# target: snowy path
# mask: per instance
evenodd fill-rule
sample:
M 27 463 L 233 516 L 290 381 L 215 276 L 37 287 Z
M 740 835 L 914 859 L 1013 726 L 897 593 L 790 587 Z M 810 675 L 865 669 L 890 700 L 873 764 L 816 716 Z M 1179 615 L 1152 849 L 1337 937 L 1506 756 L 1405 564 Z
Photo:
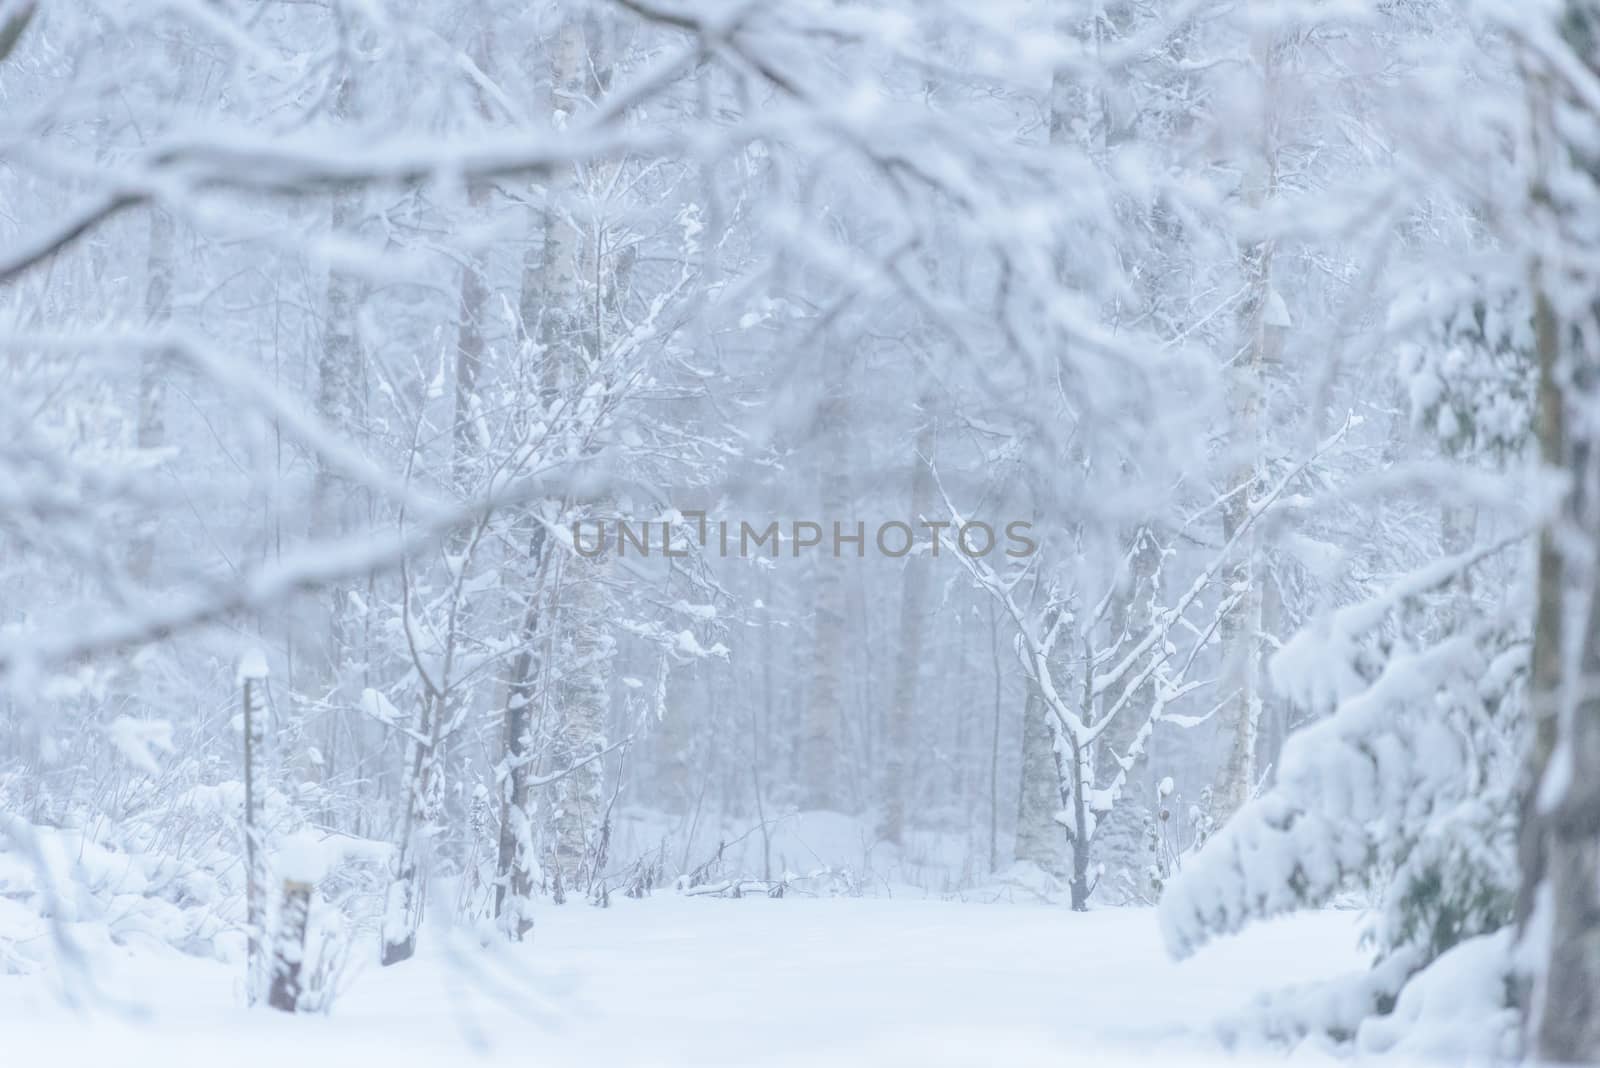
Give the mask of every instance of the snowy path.
M 461 931 L 451 952 L 435 927 L 424 930 L 426 953 L 403 968 L 361 968 L 329 1017 L 292 1019 L 236 1008 L 236 968 L 148 951 L 122 955 L 107 986 L 150 1007 L 143 1022 L 99 1013 L 85 1020 L 52 1003 L 40 979 L 0 978 L 0 1061 L 10 1064 L 160 1064 L 440 1066 L 474 1062 L 474 1046 L 491 1062 L 522 1065 L 983 1064 L 1115 1064 L 1204 1062 L 1218 1054 L 1207 1024 L 1263 988 L 1335 974 L 1357 965 L 1354 916 L 1327 912 L 1260 927 L 1180 965 L 1164 958 L 1150 911 L 1108 910 L 1083 915 L 1047 907 L 872 899 L 710 900 L 663 896 L 602 911 L 583 907 L 543 908 L 535 945 L 515 953 L 485 954 Z

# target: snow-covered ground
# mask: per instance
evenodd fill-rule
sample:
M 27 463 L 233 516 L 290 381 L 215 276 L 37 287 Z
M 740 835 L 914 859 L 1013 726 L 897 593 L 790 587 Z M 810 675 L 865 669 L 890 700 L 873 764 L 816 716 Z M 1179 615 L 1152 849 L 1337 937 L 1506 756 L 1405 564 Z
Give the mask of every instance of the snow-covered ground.
M 437 1066 L 481 1062 L 526 1065 L 1007 1065 L 1208 1064 L 1224 1056 L 1211 1024 L 1260 992 L 1358 967 L 1355 914 L 1326 911 L 1258 926 L 1179 965 L 1166 958 L 1151 911 L 1107 909 L 1080 915 L 1054 906 L 876 898 L 707 899 L 664 894 L 603 909 L 575 905 L 541 908 L 535 941 L 513 950 L 483 950 L 469 931 L 426 926 L 418 958 L 398 968 L 354 965 L 329 1016 L 295 1017 L 241 1008 L 239 968 L 154 947 L 105 947 L 94 971 L 108 1001 L 86 1011 L 63 1006 L 45 975 L 0 977 L 0 1063 L 18 1065 L 323 1065 Z

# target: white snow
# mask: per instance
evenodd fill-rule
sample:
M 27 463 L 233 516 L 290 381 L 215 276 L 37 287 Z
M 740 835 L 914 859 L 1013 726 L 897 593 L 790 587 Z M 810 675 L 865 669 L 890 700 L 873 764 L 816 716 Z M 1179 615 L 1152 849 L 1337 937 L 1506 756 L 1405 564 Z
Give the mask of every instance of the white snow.
M 1283 329 L 1293 328 L 1293 320 L 1282 294 L 1275 288 L 1269 288 L 1266 302 L 1262 315 L 1264 324 L 1268 326 Z
M 707 899 L 660 894 L 599 909 L 576 904 L 540 908 L 532 941 L 511 949 L 483 951 L 467 930 L 427 926 L 416 960 L 385 970 L 368 958 L 355 964 L 329 1017 L 292 1017 L 240 1007 L 240 968 L 147 949 L 136 953 L 107 945 L 96 962 L 105 992 L 120 1005 L 80 1016 L 56 1003 L 42 983 L 19 977 L 0 977 L 0 1022 L 8 1064 L 180 1065 L 374 1064 L 394 1068 L 482 1063 L 558 1065 L 1114 1065 L 1224 1063 L 1212 1021 L 1275 985 L 1320 979 L 1360 965 L 1354 913 L 1321 912 L 1263 925 L 1178 965 L 1166 959 L 1151 911 L 1114 909 L 1080 913 L 1049 906 L 877 898 Z
M 1505 1006 L 1513 930 L 1509 927 L 1459 944 L 1441 956 L 1403 990 L 1391 1015 L 1366 1019 L 1361 1025 L 1356 1044 L 1365 1055 L 1416 1052 L 1469 1064 L 1491 1053 L 1503 1063 L 1515 1058 L 1521 1024 L 1517 1010 Z
M 272 858 L 273 866 L 280 878 L 305 883 L 315 883 L 322 879 L 331 869 L 351 851 L 347 846 L 358 841 L 339 835 L 325 835 L 308 827 L 282 837 L 276 842 Z
M 236 683 L 241 684 L 246 680 L 257 680 L 267 678 L 269 674 L 267 661 L 264 653 L 258 648 L 252 647 L 244 651 L 240 656 L 236 671 Z
M 123 756 L 138 769 L 152 775 L 158 774 L 160 769 L 153 751 L 171 752 L 173 748 L 172 725 L 168 720 L 140 720 L 122 714 L 108 725 L 107 732 L 112 742 Z
M 402 721 L 401 715 L 390 700 L 382 693 L 370 687 L 363 690 L 360 701 L 360 707 L 365 714 L 383 723 L 394 724 Z

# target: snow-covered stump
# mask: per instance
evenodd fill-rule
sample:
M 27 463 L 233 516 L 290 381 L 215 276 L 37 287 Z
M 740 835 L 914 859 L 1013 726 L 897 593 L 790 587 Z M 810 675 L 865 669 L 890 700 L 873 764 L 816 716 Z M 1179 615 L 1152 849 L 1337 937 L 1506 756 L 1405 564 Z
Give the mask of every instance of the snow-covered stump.
M 290 877 L 283 880 L 278 922 L 272 953 L 271 984 L 268 1001 L 273 1008 L 292 1013 L 298 1011 L 303 986 L 302 973 L 313 883 Z

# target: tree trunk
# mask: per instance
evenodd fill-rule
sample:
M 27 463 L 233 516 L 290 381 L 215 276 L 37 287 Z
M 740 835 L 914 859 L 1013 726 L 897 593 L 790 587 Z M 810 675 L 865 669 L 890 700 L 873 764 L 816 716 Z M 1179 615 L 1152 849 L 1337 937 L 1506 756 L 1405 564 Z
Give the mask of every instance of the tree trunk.
M 438 792 L 441 785 L 437 758 L 445 711 L 439 698 L 430 694 L 423 703 L 412 748 L 411 767 L 406 786 L 406 811 L 394 872 L 382 921 L 380 963 L 387 966 L 407 960 L 413 955 L 427 888 L 427 858 L 424 854 L 432 845 L 431 826 L 438 808 Z
M 1570 485 L 1559 512 L 1547 518 L 1540 532 L 1537 562 L 1536 602 L 1528 691 L 1533 730 L 1521 804 L 1518 850 L 1521 875 L 1516 918 L 1525 933 L 1536 907 L 1548 908 L 1548 940 L 1543 971 L 1535 971 L 1528 1023 L 1532 1055 L 1551 1062 L 1590 1063 L 1600 1062 L 1600 691 L 1600 568 L 1592 551 L 1600 547 L 1600 491 L 1594 435 L 1584 419 L 1569 423 L 1570 410 L 1592 407 L 1598 373 L 1572 322 L 1564 321 L 1547 287 L 1566 284 L 1557 267 L 1533 264 L 1534 328 L 1538 375 L 1536 428 L 1543 471 L 1568 475 Z M 1591 151 L 1566 139 L 1556 125 L 1551 85 L 1536 77 L 1530 85 L 1534 136 L 1532 205 L 1561 224 L 1560 205 L 1553 202 L 1548 175 L 1557 154 L 1583 156 Z M 1591 4 L 1568 0 L 1560 25 L 1576 55 L 1592 68 L 1597 14 Z M 1579 662 L 1573 666 L 1566 631 L 1578 589 L 1588 592 Z M 1585 570 L 1567 557 L 1563 546 L 1581 531 L 1589 546 Z M 1600 167 L 1589 166 L 1591 183 L 1600 175 Z
M 14 50 L 27 26 L 36 12 L 37 4 L 31 0 L 27 0 L 11 10 L 0 24 L 0 61 L 5 60 Z
M 1538 554 L 1537 601 L 1528 693 L 1534 727 L 1518 848 L 1522 874 L 1517 916 L 1525 926 L 1543 887 L 1548 887 L 1551 913 L 1547 964 L 1534 989 L 1530 1026 L 1536 1056 L 1553 1062 L 1578 1063 L 1600 1059 L 1600 875 L 1600 787 L 1600 698 L 1592 681 L 1600 671 L 1600 572 L 1590 566 L 1588 611 L 1575 704 L 1567 710 L 1564 653 L 1569 574 L 1560 542 L 1560 527 L 1585 523 L 1592 535 L 1599 501 L 1590 483 L 1586 507 L 1579 511 L 1573 499 L 1541 529 Z M 1536 292 L 1535 331 L 1539 370 L 1537 427 L 1542 464 L 1548 471 L 1565 471 L 1592 483 L 1592 473 L 1579 470 L 1568 434 L 1562 378 L 1563 365 L 1562 326 L 1542 287 Z
M 1003 708 L 1003 676 L 997 608 L 991 598 L 989 605 L 990 655 L 993 676 L 993 704 L 989 761 L 989 869 L 991 873 L 998 870 L 999 862 L 998 838 L 999 822 L 999 778 L 1001 731 Z
M 244 807 L 246 866 L 247 979 L 246 984 L 247 1003 L 254 1005 L 262 989 L 266 902 L 265 860 L 263 842 L 261 783 L 258 782 L 257 767 L 264 744 L 264 724 L 255 704 L 258 679 L 246 676 L 242 684 Z
M 354 427 L 362 406 L 357 371 L 360 358 L 354 330 L 358 301 L 357 283 L 334 269 L 328 281 L 325 327 L 319 369 L 317 413 L 329 427 Z M 320 611 L 314 621 L 321 626 L 305 640 L 291 641 L 299 648 L 317 651 L 310 659 L 310 685 L 302 687 L 316 700 L 327 699 L 347 707 L 355 702 L 349 664 L 363 660 L 358 651 L 352 656 L 353 638 L 348 589 L 335 583 L 319 595 Z M 310 533 L 315 538 L 333 540 L 348 530 L 351 486 L 318 454 L 313 482 Z M 353 193 L 336 193 L 333 214 L 333 233 L 353 224 L 359 205 Z M 321 749 L 330 757 L 337 751 L 339 715 L 324 716 L 325 733 Z M 323 782 L 332 771 L 331 766 L 304 759 L 300 767 L 309 782 Z
M 603 558 L 569 561 L 571 596 L 563 611 L 564 638 L 560 647 L 559 707 L 561 719 L 550 753 L 556 770 L 571 767 L 605 746 L 605 734 L 609 711 L 609 691 L 606 674 L 613 647 L 606 625 Z M 593 761 L 568 773 L 549 787 L 548 801 L 553 818 L 552 877 L 568 892 L 586 890 L 596 873 L 593 864 L 603 798 L 601 761 Z
M 604 374 L 605 339 L 601 276 L 609 267 L 602 259 L 596 230 L 579 228 L 567 216 L 563 190 L 575 184 L 569 176 L 550 184 L 539 269 L 544 304 L 538 311 L 547 396 L 574 403 L 592 377 Z M 553 732 L 550 757 L 555 770 L 571 767 L 604 746 L 609 710 L 608 665 L 613 650 L 608 628 L 605 584 L 609 563 L 605 554 L 591 559 L 567 557 L 555 619 L 553 678 L 559 720 Z M 551 840 L 546 862 L 559 900 L 568 892 L 585 889 L 594 877 L 594 852 L 602 804 L 602 764 L 594 760 L 550 785 L 545 793 Z M 560 26 L 551 56 L 551 110 L 559 126 L 587 96 L 600 90 L 588 77 L 604 65 L 582 23 L 573 17 Z M 587 315 L 582 283 L 587 272 L 596 284 L 596 299 Z M 607 514 L 606 500 L 590 500 L 582 504 L 590 513 Z
M 470 494 L 474 463 L 481 454 L 475 430 L 477 417 L 477 393 L 485 347 L 483 324 L 487 313 L 489 292 L 481 263 L 473 259 L 463 266 L 459 297 L 457 350 L 454 374 L 454 408 L 452 442 L 452 478 L 456 492 L 463 495 Z M 483 182 L 473 182 L 468 199 L 474 215 L 488 199 L 488 189 Z
M 1576 699 L 1565 715 L 1543 787 L 1535 796 L 1538 822 L 1545 826 L 1545 878 L 1551 907 L 1549 957 L 1538 995 L 1535 1029 L 1537 1056 L 1552 1063 L 1600 1063 L 1600 681 L 1600 569 L 1594 569 L 1589 579 L 1590 595 Z M 1592 514 L 1590 520 L 1591 545 L 1600 550 Z M 1563 768 L 1554 784 L 1548 778 L 1551 766 Z
M 1093 772 L 1088 753 L 1084 752 L 1075 738 L 1067 736 L 1062 739 L 1070 744 L 1066 756 L 1071 759 L 1070 781 L 1065 773 L 1066 768 L 1057 768 L 1064 782 L 1069 782 L 1072 824 L 1071 831 L 1072 871 L 1070 883 L 1070 900 L 1073 911 L 1086 911 L 1089 896 L 1093 888 L 1089 882 L 1091 848 L 1094 835 L 1086 792 L 1087 784 L 1092 781 Z M 1062 755 L 1057 744 L 1058 764 Z
M 494 914 L 508 938 L 521 941 L 533 927 L 532 897 L 537 881 L 534 836 L 534 798 L 529 783 L 534 756 L 531 709 L 537 696 L 537 644 L 541 639 L 540 621 L 544 548 L 547 533 L 543 524 L 536 524 L 531 538 L 528 569 L 529 583 L 528 600 L 519 636 L 520 648 L 512 666 L 503 719 L 503 774 L 500 779 L 501 817 L 496 867 Z
M 1065 878 L 1069 870 L 1066 832 L 1057 817 L 1066 807 L 1062 791 L 1062 770 L 1057 750 L 1058 728 L 1050 711 L 1035 685 L 1030 683 L 1024 709 L 1022 737 L 1022 766 L 1015 846 L 1015 860 L 1033 863 L 1057 878 Z
M 830 374 L 816 424 L 816 443 L 825 459 L 821 466 L 822 544 L 817 546 L 813 584 L 814 615 L 811 680 L 802 737 L 802 782 L 806 807 L 820 810 L 841 808 L 839 773 L 843 708 L 843 685 L 841 677 L 846 651 L 846 593 L 842 571 L 849 563 L 832 558 L 834 522 L 848 523 L 851 504 L 845 370 L 842 356 L 828 355 Z
M 337 268 L 330 270 L 326 292 L 322 341 L 318 367 L 318 389 L 315 402 L 316 413 L 327 425 L 349 428 L 356 414 L 357 376 L 359 357 L 356 333 L 356 314 L 359 301 L 358 282 Z M 334 536 L 343 528 L 347 486 L 341 474 L 320 455 L 316 458 L 310 514 L 310 534 L 322 537 Z M 358 220 L 359 198 L 354 191 L 342 190 L 334 194 L 330 229 L 337 234 L 348 233 Z
M 171 314 L 175 248 L 175 226 L 170 214 L 158 206 L 151 206 L 145 309 L 147 325 L 154 329 L 166 324 Z M 160 450 L 166 443 L 165 412 L 165 388 L 168 365 L 165 352 L 148 347 L 141 353 L 137 406 L 136 445 L 142 451 Z M 135 533 L 129 564 L 129 575 L 138 583 L 150 578 L 155 551 L 154 530 L 142 527 Z
M 361 283 L 334 265 L 327 278 L 320 354 L 318 360 L 315 412 L 326 426 L 346 429 L 353 438 L 365 406 L 360 374 L 361 361 L 357 333 L 357 316 L 362 297 Z M 355 704 L 354 680 L 347 669 L 353 637 L 347 588 L 334 584 L 316 596 L 306 635 L 290 635 L 292 646 L 311 651 L 309 681 L 297 687 L 317 700 L 331 698 L 347 707 Z M 349 526 L 352 487 L 321 453 L 315 456 L 307 532 L 315 539 L 330 540 L 343 535 Z M 362 199 L 357 189 L 341 188 L 332 193 L 330 233 L 346 235 L 361 222 Z M 336 116 L 345 117 L 350 112 L 353 90 L 351 75 L 346 75 L 337 93 L 334 107 Z M 335 753 L 340 716 L 326 716 L 323 751 Z M 311 782 L 323 781 L 330 769 L 306 759 L 301 770 Z
M 550 564 L 545 526 L 539 514 L 553 502 L 536 505 L 527 558 L 521 575 L 526 600 L 516 656 L 509 675 L 501 731 L 502 753 L 501 775 L 497 783 L 502 807 L 496 862 L 494 914 L 503 932 L 513 941 L 521 941 L 533 928 L 532 899 L 541 874 L 535 838 L 535 793 L 530 783 L 537 758 L 533 709 L 553 668 L 539 656 L 540 645 L 550 640 L 545 597 Z M 575 268 L 570 238 L 561 211 L 559 192 L 564 184 L 552 177 L 545 207 L 531 227 L 537 239 L 524 257 L 518 309 L 525 337 L 538 365 L 523 368 L 526 381 L 537 382 L 541 415 L 548 416 L 559 402 L 563 376 L 561 351 L 572 335 L 568 303 L 574 300 Z M 582 43 L 574 23 L 563 24 L 551 55 L 550 80 L 542 106 L 555 122 L 571 108 L 566 96 L 580 78 Z
M 1228 750 L 1213 789 L 1213 804 L 1219 823 L 1249 800 L 1258 781 L 1258 740 L 1262 711 L 1263 550 L 1253 532 L 1244 540 L 1243 553 L 1229 580 L 1246 592 L 1219 629 L 1224 657 L 1219 690 L 1230 697 L 1220 716 Z M 1259 240 L 1242 246 L 1241 263 L 1247 290 L 1238 318 L 1242 343 L 1232 375 L 1230 403 L 1233 437 L 1245 450 L 1227 488 L 1235 491 L 1223 511 L 1223 537 L 1229 539 L 1246 523 L 1253 493 L 1263 478 L 1266 386 L 1270 370 L 1280 359 L 1286 320 L 1272 283 L 1273 245 Z M 1271 102 L 1276 80 L 1276 46 L 1272 29 L 1258 25 L 1250 27 L 1252 59 L 1262 78 L 1257 143 L 1245 163 L 1241 198 L 1252 215 L 1262 212 L 1273 198 L 1276 181 L 1275 118 Z
M 919 683 L 922 666 L 930 559 L 922 552 L 911 554 L 904 562 L 893 697 L 889 705 L 883 748 L 885 753 L 879 838 L 896 846 L 903 843 L 907 803 L 906 759 L 913 751 L 912 724 L 918 712 Z M 936 439 L 931 410 L 932 391 L 924 388 L 919 403 L 922 422 L 915 439 L 910 488 L 911 522 L 930 512 L 933 506 L 933 481 L 930 466 Z
M 1133 768 L 1144 764 L 1145 758 L 1142 754 L 1129 766 L 1123 801 L 1101 816 L 1093 841 L 1095 859 L 1116 877 L 1108 886 L 1112 895 L 1123 893 L 1126 886 L 1135 886 L 1142 865 L 1143 813 L 1139 805 L 1128 803 L 1139 791 Z M 1108 648 L 1121 646 L 1125 636 L 1137 642 L 1151 627 L 1152 582 L 1160 561 L 1160 550 L 1149 530 L 1138 530 L 1130 558 L 1125 590 L 1118 593 L 1110 614 Z M 1096 743 L 1096 785 L 1104 788 L 1122 769 L 1121 764 L 1145 720 L 1132 702 L 1107 727 Z M 1131 673 L 1104 691 L 1099 698 L 1101 715 L 1115 707 L 1135 673 Z
M 456 361 L 454 371 L 452 446 L 452 481 L 457 494 L 471 493 L 472 465 L 482 451 L 477 441 L 478 387 L 485 350 L 484 325 L 488 315 L 489 291 L 484 264 L 480 256 L 469 256 L 463 264 L 459 295 Z M 492 72 L 487 26 L 480 26 L 468 48 L 472 60 L 481 71 Z M 488 201 L 491 187 L 484 179 L 469 180 L 467 195 L 469 216 L 477 218 Z M 476 111 L 486 122 L 489 118 L 489 108 L 481 88 L 475 88 Z

